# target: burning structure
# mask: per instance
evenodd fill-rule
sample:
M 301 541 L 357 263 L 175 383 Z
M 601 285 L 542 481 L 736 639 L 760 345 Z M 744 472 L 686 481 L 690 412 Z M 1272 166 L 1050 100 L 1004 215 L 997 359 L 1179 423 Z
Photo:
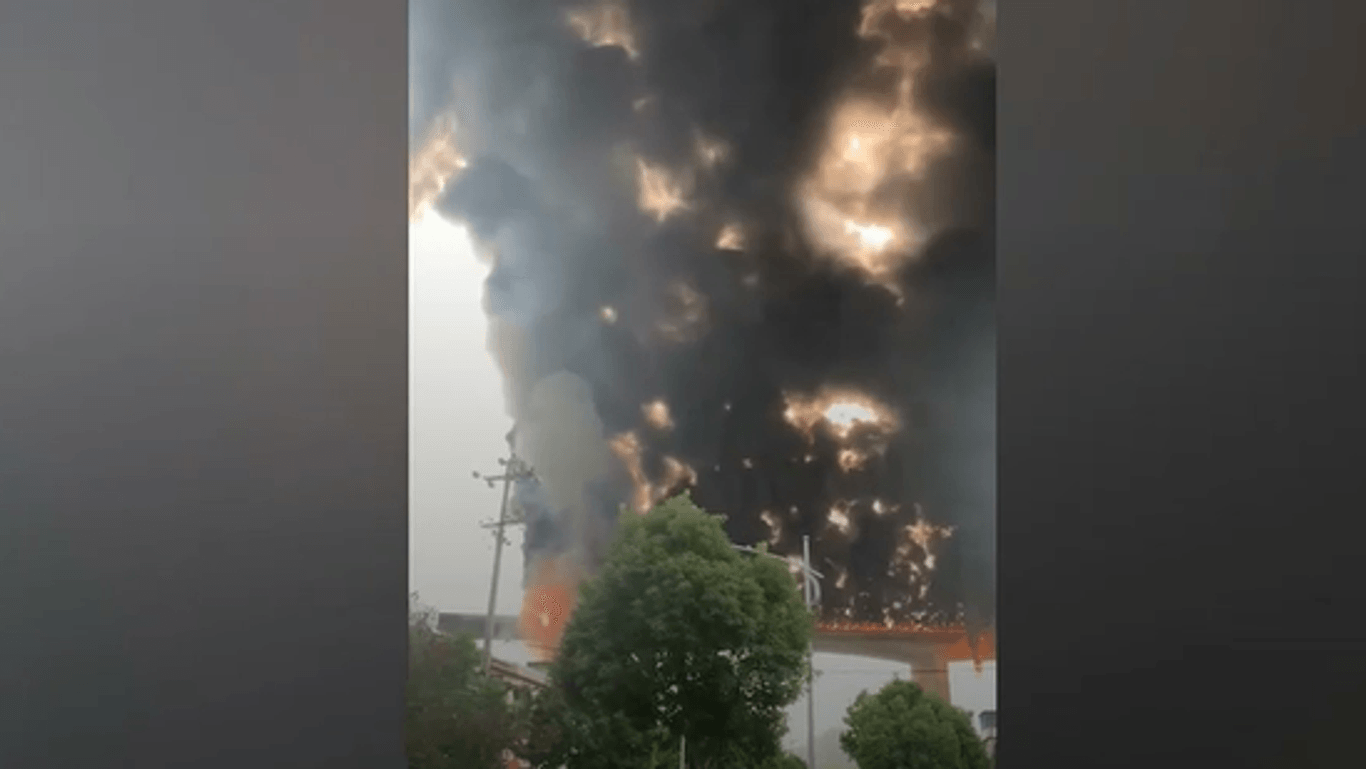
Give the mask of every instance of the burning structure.
M 977 0 L 592 0 L 568 3 L 551 0 L 414 0 L 411 7 L 413 166 L 410 213 L 432 209 L 464 223 L 492 268 L 486 287 L 490 350 L 502 368 L 518 451 L 538 472 L 515 492 L 528 520 L 523 633 L 553 648 L 583 576 L 593 572 L 622 506 L 639 511 L 686 488 L 704 508 L 725 514 L 732 539 L 794 554 L 810 533 L 815 565 L 831 576 L 822 591 L 825 620 L 852 623 L 990 623 L 994 598 L 995 431 L 994 216 L 994 4 Z

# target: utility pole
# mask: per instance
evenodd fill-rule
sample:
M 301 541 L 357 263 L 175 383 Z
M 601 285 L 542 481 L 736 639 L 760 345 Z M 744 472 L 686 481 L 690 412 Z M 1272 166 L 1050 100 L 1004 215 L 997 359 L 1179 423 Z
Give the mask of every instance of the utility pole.
M 813 643 L 808 645 L 808 698 L 807 709 L 808 731 L 808 769 L 816 769 L 815 758 L 814 709 L 814 661 Z M 808 609 L 815 610 L 814 590 L 816 583 L 810 563 L 810 535 L 803 535 L 803 562 L 804 590 L 805 598 Z
M 498 463 L 504 469 L 501 474 L 490 476 L 474 471 L 472 477 L 486 482 L 493 489 L 498 482 L 502 482 L 502 496 L 497 520 L 490 523 L 481 524 L 485 528 L 493 528 L 495 532 L 495 552 L 488 607 L 485 624 L 483 669 L 486 675 L 490 672 L 492 655 L 491 650 L 496 608 L 497 592 L 500 573 L 502 552 L 505 542 L 505 526 L 525 523 L 523 515 L 508 516 L 508 506 L 512 484 L 516 481 L 534 477 L 534 470 L 518 457 L 513 446 L 513 432 L 508 434 L 509 454 L 506 459 L 499 458 Z
M 801 566 L 805 602 L 809 610 L 815 611 L 821 601 L 821 593 L 819 580 L 824 579 L 824 575 L 812 567 L 810 561 L 810 535 L 803 535 L 803 555 Z M 808 645 L 808 769 L 815 769 L 814 700 L 814 658 L 813 654 L 814 641 Z M 788 563 L 788 558 L 744 545 L 732 544 L 733 549 L 755 555 L 762 555 Z

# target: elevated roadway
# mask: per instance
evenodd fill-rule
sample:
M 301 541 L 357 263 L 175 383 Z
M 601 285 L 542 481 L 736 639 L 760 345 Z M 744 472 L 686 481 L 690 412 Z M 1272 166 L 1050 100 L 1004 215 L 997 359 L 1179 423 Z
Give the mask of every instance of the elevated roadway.
M 983 661 L 995 658 L 994 637 L 989 632 L 972 644 L 965 629 L 961 627 L 927 627 L 908 625 L 887 626 L 879 624 L 823 623 L 817 627 L 813 645 L 816 652 L 861 656 L 903 663 L 910 668 L 911 678 L 925 690 L 949 701 L 948 663 L 960 661 Z M 483 638 L 485 617 L 477 614 L 443 613 L 438 615 L 437 629 L 450 633 L 468 633 L 478 638 Z M 497 615 L 494 622 L 494 641 L 523 641 L 518 626 L 518 617 Z

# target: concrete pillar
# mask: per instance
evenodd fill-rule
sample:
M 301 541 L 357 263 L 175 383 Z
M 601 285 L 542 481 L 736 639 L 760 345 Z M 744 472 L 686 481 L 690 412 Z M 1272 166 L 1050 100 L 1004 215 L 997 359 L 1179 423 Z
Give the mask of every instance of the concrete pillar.
M 941 655 L 931 652 L 915 654 L 912 658 L 911 667 L 911 680 L 920 686 L 926 692 L 937 696 L 946 702 L 951 702 L 947 665 L 947 660 Z

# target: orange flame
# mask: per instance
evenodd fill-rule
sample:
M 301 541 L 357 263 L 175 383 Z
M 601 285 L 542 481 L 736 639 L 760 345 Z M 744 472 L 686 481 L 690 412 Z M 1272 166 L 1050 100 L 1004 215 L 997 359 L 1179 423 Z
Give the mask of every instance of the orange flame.
M 533 657 L 538 661 L 549 661 L 553 658 L 577 601 L 578 573 L 566 559 L 544 560 L 533 569 L 519 618 L 519 629 Z

